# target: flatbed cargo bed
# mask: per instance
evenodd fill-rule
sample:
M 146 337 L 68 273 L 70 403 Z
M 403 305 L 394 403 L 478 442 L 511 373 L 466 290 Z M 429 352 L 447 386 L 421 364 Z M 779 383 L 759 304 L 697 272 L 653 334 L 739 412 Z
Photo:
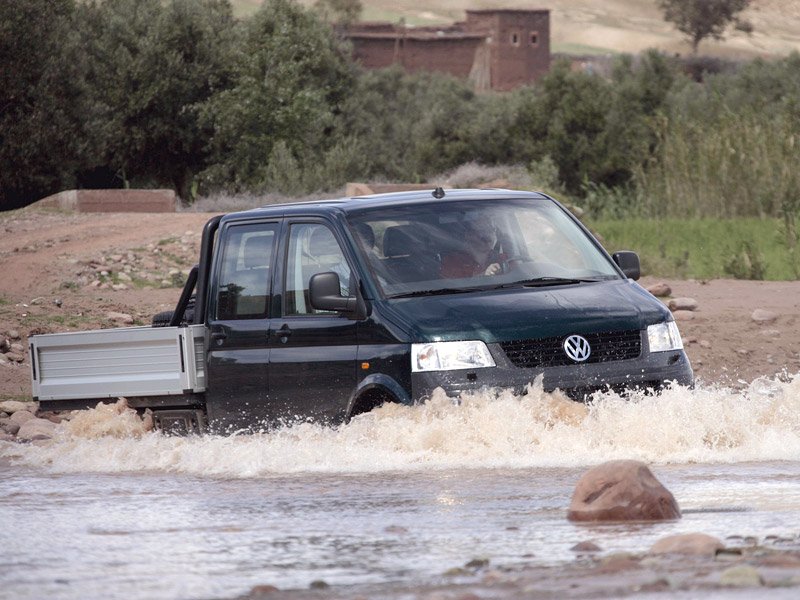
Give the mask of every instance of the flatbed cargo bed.
M 163 396 L 177 396 L 203 392 L 205 388 L 204 325 L 191 325 L 184 327 L 139 327 L 39 335 L 33 337 L 31 343 L 32 390 L 34 399 L 44 403 L 51 409 L 56 409 L 62 401 L 66 409 L 69 401 L 95 399 L 112 399 L 120 397 Z

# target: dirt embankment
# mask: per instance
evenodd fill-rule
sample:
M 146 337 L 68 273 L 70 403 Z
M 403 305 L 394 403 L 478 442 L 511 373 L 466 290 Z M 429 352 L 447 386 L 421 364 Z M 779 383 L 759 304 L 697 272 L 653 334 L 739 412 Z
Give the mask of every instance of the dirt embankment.
M 32 208 L 0 215 L 0 334 L 18 347 L 15 354 L 24 356 L 30 334 L 117 326 L 128 323 L 147 324 L 154 313 L 172 308 L 177 299 L 187 270 L 197 261 L 201 229 L 211 214 L 200 213 L 152 214 L 74 214 Z M 729 280 L 704 281 L 667 281 L 674 297 L 689 297 L 698 301 L 688 320 L 679 323 L 688 352 L 700 382 L 737 386 L 761 376 L 790 375 L 800 372 L 800 282 L 752 282 Z M 7 352 L 0 361 L 0 399 L 27 399 L 30 395 L 28 360 L 9 360 Z M 755 321 L 752 314 L 758 309 L 774 313 L 774 321 Z M 641 282 L 646 287 L 663 280 L 649 276 Z

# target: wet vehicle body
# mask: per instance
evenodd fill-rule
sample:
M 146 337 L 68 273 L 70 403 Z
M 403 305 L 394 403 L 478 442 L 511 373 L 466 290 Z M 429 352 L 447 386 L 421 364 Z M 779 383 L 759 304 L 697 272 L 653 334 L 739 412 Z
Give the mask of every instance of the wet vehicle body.
M 124 395 L 133 397 L 135 406 L 152 409 L 165 422 L 185 422 L 187 428 L 251 429 L 295 418 L 338 422 L 386 402 L 413 403 L 425 400 L 438 387 L 453 395 L 489 387 L 521 389 L 540 377 L 545 390 L 561 389 L 576 399 L 584 399 L 595 390 L 635 387 L 658 388 L 668 381 L 690 386 L 694 377 L 669 309 L 635 282 L 639 275 L 639 260 L 631 251 L 610 255 L 567 209 L 543 193 L 500 190 L 436 190 L 272 206 L 213 218 L 205 227 L 200 260 L 165 328 L 175 331 L 176 356 L 174 363 L 190 373 L 164 393 L 97 384 L 90 391 L 78 376 L 67 393 L 54 373 L 46 386 L 49 338 L 58 340 L 67 358 L 72 333 L 35 337 L 32 348 L 34 393 L 47 408 L 72 407 Z M 101 373 L 113 381 L 117 367 L 111 361 Z M 142 327 L 116 330 L 135 339 Z M 129 377 L 141 381 L 141 372 Z

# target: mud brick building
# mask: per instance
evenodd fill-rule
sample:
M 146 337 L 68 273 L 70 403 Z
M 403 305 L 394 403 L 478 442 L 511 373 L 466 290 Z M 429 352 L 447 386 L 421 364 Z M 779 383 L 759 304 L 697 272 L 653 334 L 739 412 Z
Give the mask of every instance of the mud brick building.
M 397 64 L 410 72 L 428 71 L 445 72 L 471 81 L 477 90 L 509 90 L 535 81 L 550 69 L 550 25 L 549 10 L 501 10 L 466 10 L 466 20 L 446 27 L 409 27 L 387 23 L 359 23 L 350 27 L 346 33 L 354 48 L 354 57 L 364 68 L 382 68 Z

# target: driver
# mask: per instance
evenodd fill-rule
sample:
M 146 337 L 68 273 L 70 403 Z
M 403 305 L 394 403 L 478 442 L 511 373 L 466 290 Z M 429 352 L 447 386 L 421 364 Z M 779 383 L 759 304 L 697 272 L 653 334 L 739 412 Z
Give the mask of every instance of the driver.
M 503 269 L 502 265 L 507 259 L 506 255 L 497 251 L 498 238 L 495 223 L 491 218 L 486 217 L 470 216 L 464 222 L 464 249 L 443 255 L 440 273 L 443 278 L 462 278 L 485 275 L 496 275 L 502 273 Z

